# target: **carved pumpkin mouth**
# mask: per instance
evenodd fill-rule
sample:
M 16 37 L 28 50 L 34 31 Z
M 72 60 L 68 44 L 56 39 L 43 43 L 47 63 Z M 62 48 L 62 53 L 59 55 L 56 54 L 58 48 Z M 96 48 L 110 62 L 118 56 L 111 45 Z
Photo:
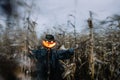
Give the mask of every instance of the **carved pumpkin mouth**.
M 47 41 L 43 40 L 42 43 L 45 47 L 50 48 L 54 47 L 56 44 L 56 42 L 52 41 Z

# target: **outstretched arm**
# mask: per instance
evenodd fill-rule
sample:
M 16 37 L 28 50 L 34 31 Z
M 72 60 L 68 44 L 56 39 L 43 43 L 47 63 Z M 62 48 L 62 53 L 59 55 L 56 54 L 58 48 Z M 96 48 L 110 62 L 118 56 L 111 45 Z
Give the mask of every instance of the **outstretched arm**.
M 65 50 L 58 50 L 57 53 L 57 58 L 60 59 L 69 59 L 74 53 L 74 49 L 72 47 L 71 49 Z
M 29 52 L 28 57 L 33 58 L 35 58 L 37 53 L 38 53 L 38 50 L 29 50 L 28 54 Z

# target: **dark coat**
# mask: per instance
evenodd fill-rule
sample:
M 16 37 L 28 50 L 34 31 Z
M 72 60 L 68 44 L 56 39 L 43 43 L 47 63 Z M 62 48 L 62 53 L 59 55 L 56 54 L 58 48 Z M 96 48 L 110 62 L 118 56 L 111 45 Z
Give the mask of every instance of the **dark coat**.
M 32 55 L 36 58 L 37 62 L 36 60 L 37 75 L 38 79 L 36 80 L 47 80 L 48 64 L 50 65 L 50 79 L 48 80 L 62 80 L 61 73 L 63 72 L 60 70 L 60 66 L 61 66 L 59 62 L 59 60 L 69 59 L 74 53 L 74 49 L 72 47 L 71 49 L 65 50 L 56 50 L 52 49 L 48 50 L 46 49 L 32 50 L 33 55 L 32 53 Z M 49 57 L 49 61 L 48 59 Z

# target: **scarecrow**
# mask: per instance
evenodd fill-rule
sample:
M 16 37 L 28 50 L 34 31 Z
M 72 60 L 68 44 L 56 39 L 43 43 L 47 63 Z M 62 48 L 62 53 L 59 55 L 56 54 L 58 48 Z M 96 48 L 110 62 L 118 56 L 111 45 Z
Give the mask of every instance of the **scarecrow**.
M 30 53 L 30 55 L 34 56 L 37 61 L 36 62 L 36 67 L 37 71 L 36 69 L 37 75 L 37 80 L 63 80 L 61 76 L 62 72 L 60 67 L 61 65 L 59 62 L 59 60 L 69 59 L 74 53 L 74 50 L 75 49 L 71 48 L 67 50 L 57 50 L 52 48 L 56 46 L 56 42 L 53 35 L 48 34 L 44 37 L 46 38 L 42 41 L 43 47 L 44 45 L 44 48 L 35 50 L 31 50 Z

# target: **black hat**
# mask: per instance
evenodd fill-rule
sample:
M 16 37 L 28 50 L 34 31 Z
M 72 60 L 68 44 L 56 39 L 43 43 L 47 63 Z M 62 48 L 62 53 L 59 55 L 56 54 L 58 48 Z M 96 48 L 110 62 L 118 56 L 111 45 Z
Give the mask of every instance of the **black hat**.
M 54 38 L 54 36 L 50 34 L 48 34 L 45 36 L 45 40 L 50 41 L 55 41 Z

